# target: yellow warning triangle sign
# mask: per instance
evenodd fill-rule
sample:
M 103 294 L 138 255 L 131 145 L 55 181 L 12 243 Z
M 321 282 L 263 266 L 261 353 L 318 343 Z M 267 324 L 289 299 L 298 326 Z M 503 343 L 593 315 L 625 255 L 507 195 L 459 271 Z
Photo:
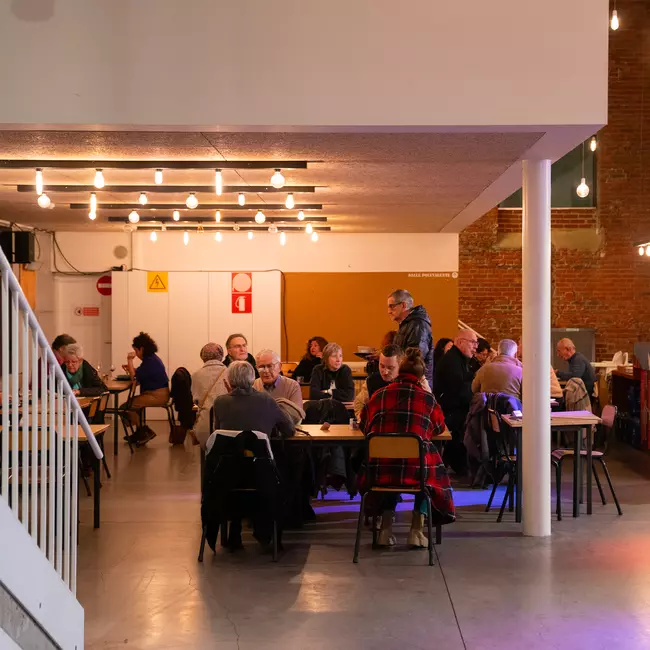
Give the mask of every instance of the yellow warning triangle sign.
M 147 272 L 147 290 L 150 292 L 168 292 L 168 272 Z
M 153 290 L 165 290 L 166 286 L 163 281 L 159 274 L 156 274 L 149 288 Z

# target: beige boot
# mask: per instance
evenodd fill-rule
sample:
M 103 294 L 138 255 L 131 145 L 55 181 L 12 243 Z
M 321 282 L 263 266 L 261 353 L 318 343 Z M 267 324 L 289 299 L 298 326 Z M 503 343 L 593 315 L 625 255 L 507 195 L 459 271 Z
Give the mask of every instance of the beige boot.
M 407 543 L 409 546 L 419 548 L 428 548 L 428 540 L 423 531 L 424 523 L 424 515 L 419 512 L 414 510 L 412 514 L 412 522 L 410 531 L 408 536 Z
M 394 546 L 396 543 L 396 539 L 393 534 L 392 527 L 394 512 L 392 511 L 384 511 L 382 515 L 381 526 L 380 528 L 377 542 L 379 546 Z

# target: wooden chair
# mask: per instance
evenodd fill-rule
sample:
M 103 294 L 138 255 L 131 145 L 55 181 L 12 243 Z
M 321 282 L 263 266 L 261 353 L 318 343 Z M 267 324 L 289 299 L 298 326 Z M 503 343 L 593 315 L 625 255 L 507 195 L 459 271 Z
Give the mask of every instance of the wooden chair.
M 609 445 L 609 441 L 614 434 L 617 412 L 617 407 L 608 405 L 603 408 L 601 415 L 602 426 L 606 429 L 606 433 L 603 451 L 592 451 L 592 469 L 594 477 L 603 505 L 606 505 L 606 499 L 596 468 L 597 462 L 601 465 L 607 481 L 619 515 L 623 514 L 612 484 L 611 478 L 604 457 Z M 555 449 L 551 454 L 551 461 L 556 471 L 556 514 L 558 522 L 562 519 L 561 508 L 561 494 L 562 464 L 565 458 L 574 456 L 574 449 L 567 448 L 563 449 Z M 581 458 L 585 458 L 588 452 L 581 449 Z M 580 500 L 582 500 L 582 487 L 580 489 Z
M 283 375 L 287 376 L 294 371 L 298 364 L 295 362 L 282 362 L 281 365 L 281 371 Z
M 431 498 L 426 485 L 423 469 L 426 450 L 425 443 L 419 435 L 408 433 L 377 433 L 368 435 L 368 462 L 374 458 L 381 459 L 417 459 L 420 470 L 420 485 L 416 488 L 404 485 L 386 486 L 377 486 L 369 483 L 361 501 L 357 527 L 353 562 L 358 563 L 360 542 L 367 495 L 371 492 L 390 493 L 408 493 L 416 495 L 422 495 L 427 504 L 429 566 L 434 566 L 432 510 Z M 377 528 L 373 524 L 373 547 L 376 547 L 377 539 Z M 441 526 L 437 525 L 436 530 L 438 539 L 440 539 Z

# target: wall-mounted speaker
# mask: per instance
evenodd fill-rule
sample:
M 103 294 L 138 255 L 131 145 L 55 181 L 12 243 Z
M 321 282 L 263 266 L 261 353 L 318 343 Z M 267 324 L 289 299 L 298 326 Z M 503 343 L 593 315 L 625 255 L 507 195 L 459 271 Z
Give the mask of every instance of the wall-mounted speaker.
M 29 264 L 35 260 L 35 236 L 33 232 L 23 231 L 14 231 L 14 248 L 13 252 L 14 254 L 13 263 L 18 264 Z

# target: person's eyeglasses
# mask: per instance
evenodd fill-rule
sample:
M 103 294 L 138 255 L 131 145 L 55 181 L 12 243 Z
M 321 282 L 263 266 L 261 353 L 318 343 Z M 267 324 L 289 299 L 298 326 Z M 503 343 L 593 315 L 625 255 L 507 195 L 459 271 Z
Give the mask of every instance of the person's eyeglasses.
M 402 302 L 398 302 L 400 303 L 394 303 L 392 304 L 390 303 L 387 305 L 388 309 L 392 311 L 393 310 L 398 306 L 402 304 Z
M 262 365 L 258 366 L 258 370 L 261 371 L 268 371 L 270 372 L 274 369 L 275 365 L 275 364 L 272 364 L 268 365 Z
M 235 345 L 231 345 L 229 349 L 243 349 L 247 348 L 247 344 L 233 344 Z
M 473 347 L 478 347 L 478 341 L 475 341 L 470 339 L 462 338 L 461 341 L 464 341 L 468 343 Z

